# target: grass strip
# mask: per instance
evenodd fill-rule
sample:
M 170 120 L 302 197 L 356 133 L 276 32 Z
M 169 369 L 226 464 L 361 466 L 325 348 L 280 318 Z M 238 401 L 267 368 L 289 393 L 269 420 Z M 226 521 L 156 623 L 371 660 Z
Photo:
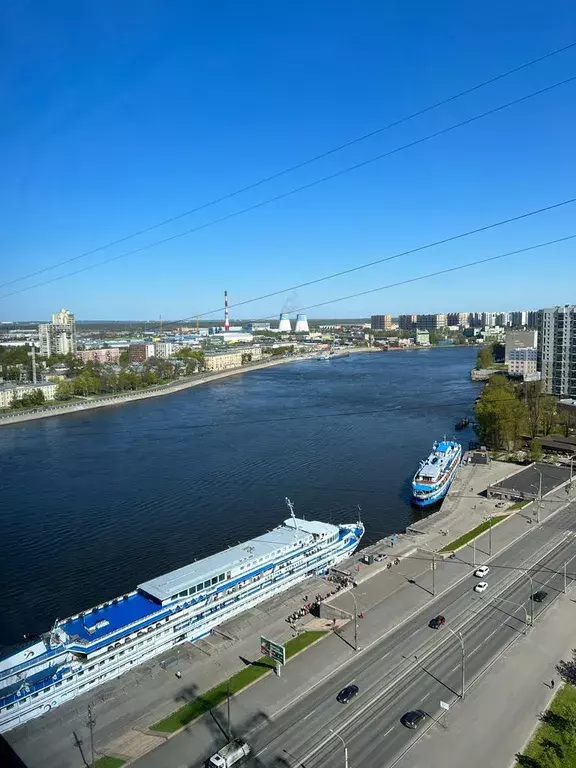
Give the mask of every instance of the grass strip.
M 508 509 L 508 511 L 513 511 L 521 509 L 531 502 L 529 501 L 520 501 L 512 504 Z
M 94 762 L 94 768 L 119 768 L 125 764 L 126 760 L 119 758 L 107 756 L 103 756 Z
M 493 516 L 491 520 L 486 520 L 473 529 L 439 550 L 440 553 L 450 552 L 460 548 L 480 535 L 489 529 L 490 525 L 494 526 L 496 524 L 507 518 L 509 516 L 507 515 Z
M 517 766 L 525 768 L 576 768 L 576 739 L 574 733 L 576 722 L 576 688 L 570 684 L 566 684 L 558 691 L 549 708 L 541 717 L 541 723 L 532 739 L 522 754 L 517 756 Z
M 228 681 L 224 681 L 192 701 L 186 704 L 167 717 L 151 726 L 150 730 L 171 733 L 187 725 L 197 718 L 225 701 L 227 697 Z M 275 662 L 266 657 L 261 658 L 247 666 L 229 679 L 231 696 L 236 694 L 275 668 Z M 302 633 L 286 643 L 286 658 L 288 659 L 300 652 L 326 634 L 324 631 L 310 631 Z

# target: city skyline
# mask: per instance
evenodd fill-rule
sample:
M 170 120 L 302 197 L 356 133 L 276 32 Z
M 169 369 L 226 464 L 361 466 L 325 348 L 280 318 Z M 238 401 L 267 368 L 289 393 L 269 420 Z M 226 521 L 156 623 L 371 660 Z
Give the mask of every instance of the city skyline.
M 548 14 L 538 4 L 513 2 L 506 12 L 523 17 L 522 35 L 510 36 L 508 26 L 493 22 L 503 14 L 500 4 L 485 4 L 481 21 L 468 8 L 437 10 L 424 5 L 417 16 L 371 3 L 352 19 L 343 7 L 294 9 L 289 19 L 276 9 L 192 9 L 183 5 L 149 8 L 135 28 L 130 8 L 116 8 L 114 29 L 101 7 L 64 19 L 40 10 L 11 9 L 7 17 L 8 43 L 2 53 L 5 70 L 14 72 L 2 97 L 3 112 L 11 117 L 5 126 L 4 181 L 0 199 L 5 221 L 0 243 L 3 259 L 1 314 L 3 318 L 46 317 L 53 305 L 73 305 L 79 318 L 190 316 L 220 307 L 222 273 L 238 302 L 395 254 L 565 200 L 573 195 L 570 171 L 576 110 L 572 84 L 554 86 L 569 76 L 575 49 L 567 50 L 382 133 L 385 126 L 569 44 L 564 34 L 574 21 L 573 8 Z M 416 305 L 422 313 L 435 312 L 454 295 L 466 295 L 469 304 L 480 306 L 488 295 L 495 311 L 507 300 L 512 280 L 528 306 L 570 302 L 572 246 L 559 243 L 548 248 L 381 292 L 394 315 Z M 434 272 L 566 236 L 575 216 L 568 206 L 385 264 L 296 291 L 295 309 Z M 83 254 L 277 174 L 283 177 L 125 243 L 87 256 Z M 373 297 L 336 302 L 333 310 L 306 310 L 309 317 L 371 315 Z M 240 315 L 264 320 L 280 314 L 283 298 L 253 302 Z M 284 176 L 284 171 L 373 131 L 378 134 Z M 122 259 L 121 253 L 188 230 L 198 231 Z M 420 140 L 496 108 L 496 113 L 420 144 Z M 292 195 L 291 191 L 364 163 L 354 171 Z M 482 25 L 474 41 L 462 39 L 457 30 L 471 23 Z M 502 110 L 502 106 L 553 86 L 552 90 Z M 544 284 L 540 279 L 542 261 L 555 263 Z M 74 261 L 60 270 L 42 271 L 69 258 Z M 32 289 L 34 283 L 55 278 L 56 282 Z M 59 281 L 63 273 L 89 268 Z M 233 217 L 212 227 L 212 220 Z M 37 279 L 19 280 L 36 271 Z

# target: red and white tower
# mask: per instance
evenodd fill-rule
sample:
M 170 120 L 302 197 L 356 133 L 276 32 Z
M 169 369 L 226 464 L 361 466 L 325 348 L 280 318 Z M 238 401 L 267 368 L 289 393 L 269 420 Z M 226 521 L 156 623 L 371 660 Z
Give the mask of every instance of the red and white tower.
M 229 309 L 228 304 L 228 295 L 225 289 L 224 296 L 225 307 L 224 330 L 225 332 L 229 332 L 230 330 Z

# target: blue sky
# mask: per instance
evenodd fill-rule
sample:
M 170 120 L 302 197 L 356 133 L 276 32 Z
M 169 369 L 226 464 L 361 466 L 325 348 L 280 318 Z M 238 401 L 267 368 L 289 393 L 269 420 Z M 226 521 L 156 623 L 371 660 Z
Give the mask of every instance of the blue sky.
M 576 39 L 576 10 L 570 2 L 426 2 L 398 3 L 330 1 L 279 3 L 110 1 L 92 4 L 54 1 L 5 4 L 0 12 L 0 226 L 1 280 L 3 284 L 212 200 L 444 98 Z M 224 287 L 234 303 L 575 196 L 576 83 L 571 83 L 473 124 L 303 192 L 133 256 L 0 299 L 0 319 L 43 318 L 64 305 L 84 319 L 186 317 L 221 307 Z M 310 311 L 310 316 L 359 316 L 379 312 L 424 312 L 531 308 L 576 300 L 575 244 L 567 244 Z M 122 244 L 31 279 L 0 288 L 2 294 L 24 288 L 227 215 L 576 74 L 576 48 L 435 111 L 247 193 Z M 236 315 L 256 318 L 276 315 L 287 301 L 294 309 L 576 232 L 575 205 L 525 221 L 242 308 Z

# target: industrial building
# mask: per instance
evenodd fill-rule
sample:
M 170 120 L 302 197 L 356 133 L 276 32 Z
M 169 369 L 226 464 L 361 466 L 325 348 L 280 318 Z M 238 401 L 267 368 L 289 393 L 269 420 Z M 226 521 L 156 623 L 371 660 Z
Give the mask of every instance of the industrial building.
M 303 314 L 298 314 L 296 320 L 295 329 L 295 333 L 309 333 L 309 327 L 308 323 L 307 316 Z
M 279 332 L 285 332 L 290 333 L 292 330 L 291 322 L 288 314 L 282 313 L 279 319 L 279 329 L 278 327 Z

